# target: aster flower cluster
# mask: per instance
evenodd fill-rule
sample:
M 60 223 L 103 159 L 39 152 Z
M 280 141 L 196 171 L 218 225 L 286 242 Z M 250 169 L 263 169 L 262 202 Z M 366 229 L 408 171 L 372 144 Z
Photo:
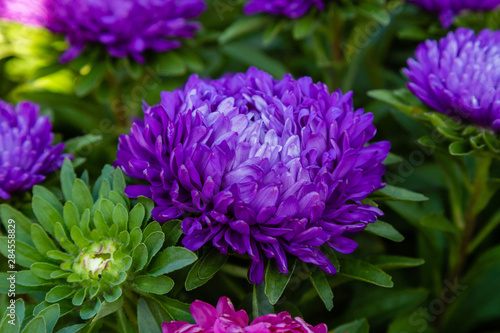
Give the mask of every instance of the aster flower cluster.
M 270 0 L 250 0 L 245 7 L 245 13 L 249 15 L 263 12 L 275 15 L 281 15 L 286 16 L 290 18 L 299 18 L 305 14 L 314 6 L 323 11 L 324 5 L 323 0 Z
M 28 102 L 19 103 L 16 107 L 10 104 L 0 100 L 0 199 L 9 199 L 12 193 L 28 190 L 45 179 L 45 175 L 59 169 L 67 155 L 61 154 L 64 147 L 63 143 L 53 146 L 54 135 L 51 131 L 52 126 L 47 116 L 39 116 L 39 109 L 38 105 Z
M 472 30 L 460 27 L 456 32 L 449 32 L 447 36 L 438 41 L 429 40 L 419 46 L 415 54 L 415 59 L 408 59 L 408 68 L 404 70 L 410 81 L 407 86 L 417 97 L 430 107 L 447 115 L 459 118 L 465 123 L 473 124 L 496 131 L 500 131 L 500 91 L 499 87 L 500 77 L 500 32 L 493 32 L 489 30 L 484 30 L 477 34 Z
M 298 317 L 294 319 L 286 312 L 282 312 L 278 314 L 270 314 L 256 318 L 249 326 L 249 319 L 247 313 L 243 310 L 235 311 L 234 307 L 230 300 L 226 297 L 220 297 L 216 308 L 204 302 L 199 301 L 195 301 L 190 308 L 196 324 L 190 324 L 186 322 L 177 322 L 163 323 L 163 333 L 197 333 L 220 332 L 273 333 L 283 332 L 292 333 L 327 333 L 327 327 L 324 323 L 314 327 Z
M 366 145 L 376 132 L 371 115 L 352 108 L 352 93 L 343 95 L 339 90 L 331 94 L 324 83 L 314 84 L 308 76 L 297 80 L 286 74 L 282 80 L 275 80 L 269 74 L 252 67 L 248 72 L 206 82 L 193 75 L 183 89 L 161 93 L 161 104 L 144 108 L 145 120 L 135 122 L 129 135 L 120 136 L 117 164 L 130 176 L 147 181 L 149 185 L 127 186 L 126 193 L 131 197 L 145 196 L 153 199 L 158 206 L 152 212 L 156 221 L 163 222 L 189 214 L 182 222 L 183 243 L 189 250 L 196 250 L 209 241 L 224 255 L 231 251 L 241 254 L 248 254 L 253 261 L 250 271 L 250 280 L 258 284 L 263 280 L 264 257 L 274 258 L 280 271 L 288 272 L 287 253 L 309 263 L 315 264 L 328 273 L 335 274 L 335 268 L 319 248 L 323 243 L 342 253 L 353 252 L 357 244 L 346 236 L 362 230 L 383 213 L 377 208 L 360 203 L 372 192 L 384 186 L 381 179 L 385 169 L 382 162 L 388 154 L 390 143 L 384 142 Z
M 7 5 L 10 10 L 0 16 L 9 19 L 15 20 L 21 16 L 21 21 L 41 25 L 56 33 L 64 34 L 71 45 L 60 60 L 68 61 L 76 57 L 88 43 L 100 43 L 105 45 L 109 53 L 115 57 L 123 57 L 130 56 L 139 62 L 143 62 L 143 52 L 149 50 L 164 52 L 180 46 L 179 38 L 188 38 L 192 37 L 200 25 L 190 20 L 199 16 L 205 9 L 206 5 L 203 0 L 166 0 L 162 1 L 154 0 L 116 0 L 102 1 L 80 0 L 60 0 L 30 1 L 36 4 L 31 8 L 24 4 L 28 1 L 24 0 L 20 5 L 15 4 Z M 40 6 L 45 15 L 40 19 Z
M 449 0 L 445 1 L 441 0 L 411 0 L 409 1 L 429 11 L 438 13 L 442 24 L 446 29 L 452 25 L 455 16 L 466 10 L 479 11 L 495 10 L 500 4 L 500 0 Z

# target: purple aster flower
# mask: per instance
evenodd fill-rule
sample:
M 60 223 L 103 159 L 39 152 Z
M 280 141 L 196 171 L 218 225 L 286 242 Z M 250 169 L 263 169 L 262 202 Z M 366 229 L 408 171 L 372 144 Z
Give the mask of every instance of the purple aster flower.
M 314 84 L 309 76 L 296 80 L 288 74 L 281 80 L 274 80 L 269 74 L 252 67 L 247 72 L 205 82 L 193 74 L 183 89 L 162 93 L 160 105 L 144 108 L 145 120 L 133 123 L 131 134 L 120 137 L 117 165 L 129 176 L 145 180 L 149 185 L 128 186 L 125 192 L 131 197 L 144 196 L 152 198 L 157 205 L 153 211 L 154 219 L 163 222 L 189 214 L 182 222 L 183 243 L 189 250 L 196 250 L 209 241 L 225 255 L 230 251 L 249 255 L 253 261 L 250 271 L 250 280 L 258 284 L 263 278 L 265 257 L 274 258 L 280 271 L 288 272 L 286 252 L 306 262 L 316 264 L 328 273 L 335 274 L 335 268 L 319 248 L 323 243 L 342 253 L 353 252 L 357 244 L 346 236 L 362 230 L 383 213 L 377 208 L 360 203 L 372 192 L 384 186 L 381 179 L 385 169 L 382 163 L 391 147 L 387 141 L 366 146 L 377 130 L 372 124 L 372 114 L 353 109 L 351 93 L 343 95 L 339 90 L 331 94 L 325 84 Z
M 60 168 L 66 155 L 61 154 L 65 144 L 52 145 L 54 135 L 51 131 L 52 126 L 47 116 L 39 116 L 39 107 L 35 104 L 27 102 L 19 103 L 15 109 L 12 105 L 0 100 L 0 199 L 10 199 L 11 193 L 28 190 L 45 179 L 45 175 Z
M 100 43 L 105 45 L 109 53 L 115 57 L 122 57 L 131 56 L 139 62 L 143 61 L 143 51 L 151 50 L 162 52 L 181 46 L 177 38 L 191 38 L 199 27 L 200 23 L 189 20 L 199 16 L 205 9 L 206 5 L 203 0 L 112 0 L 103 1 L 83 0 L 19 0 L 0 0 L 5 1 L 8 8 L 13 8 L 13 12 L 19 12 L 19 8 L 26 10 L 25 3 L 34 3 L 33 9 L 22 14 L 26 17 L 37 14 L 43 7 L 46 17 L 40 20 L 43 26 L 56 33 L 64 34 L 71 46 L 62 57 L 60 61 L 68 61 L 76 57 L 88 43 Z M 15 19 L 16 15 L 12 15 L 6 18 Z M 16 7 L 19 2 L 23 4 Z
M 476 35 L 474 31 L 466 28 L 460 28 L 455 32 L 449 32 L 447 36 L 438 41 L 428 40 L 420 45 L 415 53 L 415 57 L 408 60 L 408 67 L 403 71 L 409 79 L 408 88 L 421 100 L 430 107 L 442 113 L 459 118 L 464 122 L 478 125 L 487 128 L 491 128 L 495 131 L 500 131 L 500 32 L 485 30 Z
M 409 1 L 429 11 L 438 13 L 443 27 L 447 28 L 452 25 L 454 17 L 464 10 L 481 11 L 495 10 L 500 4 L 500 0 L 411 0 Z
M 42 26 L 46 24 L 48 15 L 46 6 L 46 2 L 51 0 L 0 0 L 0 19 L 4 19 L 19 22 L 27 25 Z
M 222 332 L 255 333 L 327 333 L 327 326 L 324 324 L 320 324 L 314 327 L 306 322 L 300 317 L 292 318 L 288 312 L 282 312 L 278 314 L 270 314 L 256 318 L 249 326 L 249 318 L 247 314 L 244 310 L 235 311 L 234 307 L 228 297 L 220 297 L 216 308 L 204 302 L 197 300 L 190 307 L 192 315 L 195 320 L 196 324 L 190 324 L 186 322 L 173 321 L 162 325 L 163 333 L 199 333 Z
M 302 16 L 308 12 L 312 6 L 315 6 L 321 10 L 323 10 L 324 6 L 324 0 L 250 0 L 245 7 L 245 13 L 248 15 L 264 12 L 269 13 L 275 15 L 282 15 L 286 16 L 290 18 L 298 18 Z

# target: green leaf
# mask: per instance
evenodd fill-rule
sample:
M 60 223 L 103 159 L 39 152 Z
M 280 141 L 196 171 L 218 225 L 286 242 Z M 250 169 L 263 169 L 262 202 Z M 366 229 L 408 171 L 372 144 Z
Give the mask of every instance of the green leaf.
M 425 201 L 429 199 L 425 196 L 419 193 L 414 192 L 403 188 L 396 187 L 391 185 L 387 185 L 386 187 L 376 192 L 375 191 L 375 195 L 380 193 L 388 197 L 392 200 L 413 201 Z
M 333 329 L 332 333 L 369 333 L 369 327 L 368 323 L 365 318 L 361 319 L 360 319 L 344 324 Z
M 17 265 L 28 268 L 34 263 L 40 261 L 44 261 L 43 256 L 32 246 L 18 240 L 15 244 L 16 255 L 15 260 Z M 7 258 L 9 254 L 8 249 L 8 237 L 0 237 L 0 252 L 3 256 Z
M 71 255 L 60 251 L 58 250 L 52 250 L 47 252 L 47 257 L 50 257 L 48 258 L 60 261 L 70 261 L 74 259 L 74 256 Z
M 100 233 L 104 235 L 108 235 L 109 231 L 109 228 L 107 222 L 104 217 L 101 211 L 97 210 L 96 210 L 94 214 L 93 222 L 97 230 L 99 230 Z
M 187 266 L 191 264 L 197 260 L 196 254 L 182 247 L 169 247 L 164 250 L 154 257 L 150 265 L 148 270 L 148 274 L 155 276 L 166 274 L 178 270 Z
M 239 37 L 243 36 L 252 32 L 263 29 L 269 22 L 269 17 L 263 16 L 244 16 L 234 22 L 219 36 L 218 41 L 220 44 L 224 44 Z
M 63 214 L 64 222 L 69 231 L 70 230 L 71 230 L 73 226 L 78 226 L 80 221 L 80 215 L 76 206 L 72 201 L 67 201 L 64 206 L 63 210 Z
M 399 163 L 403 161 L 404 159 L 401 157 L 392 153 L 389 153 L 387 157 L 383 162 L 384 165 L 390 165 Z
M 366 228 L 365 230 L 371 233 L 376 235 L 396 242 L 400 242 L 404 240 L 404 236 L 397 231 L 393 226 L 385 222 L 378 220 L 374 223 L 369 223 Z
M 176 245 L 180 237 L 182 236 L 183 232 L 181 228 L 182 221 L 180 220 L 170 220 L 168 221 L 162 225 L 162 229 L 165 235 L 165 241 L 164 243 L 167 247 Z
M 102 135 L 94 134 L 90 133 L 85 135 L 76 137 L 70 139 L 65 142 L 65 148 L 67 152 L 73 155 L 79 154 L 78 153 L 83 150 L 86 154 L 93 148 L 88 148 L 102 141 L 103 137 Z
M 293 28 L 293 38 L 296 40 L 300 40 L 312 34 L 316 25 L 317 19 L 314 15 L 306 15 L 296 21 Z
M 421 219 L 420 224 L 428 228 L 434 229 L 453 234 L 457 234 L 460 232 L 456 226 L 447 218 L 441 213 L 432 213 L 425 216 Z
M 310 275 L 310 279 L 312 284 L 328 310 L 331 311 L 333 307 L 333 299 L 334 295 L 326 277 L 324 272 L 318 268 Z
M 75 294 L 72 299 L 72 304 L 75 306 L 80 306 L 82 305 L 87 293 L 87 288 L 80 288 Z
M 44 317 L 38 316 L 37 316 L 30 321 L 23 330 L 22 333 L 43 333 L 47 332 L 46 329 L 46 325 Z
M 43 317 L 45 320 L 45 325 L 46 332 L 52 332 L 59 318 L 60 312 L 60 308 L 59 304 L 54 304 L 49 306 L 40 312 L 37 316 L 38 317 Z
M 119 298 L 119 296 L 115 298 L 115 301 L 110 302 L 108 301 L 104 302 L 100 307 L 98 312 L 95 316 L 92 321 L 92 323 L 96 323 L 99 320 L 107 316 L 116 312 L 122 308 L 123 306 L 123 298 Z M 121 289 L 117 287 L 120 291 L 120 296 L 121 294 Z
M 148 262 L 152 261 L 151 260 L 161 248 L 163 244 L 165 236 L 162 231 L 157 231 L 159 232 L 154 232 L 147 237 L 144 242 L 147 248 L 148 252 Z
M 121 204 L 117 204 L 114 209 L 112 215 L 113 220 L 118 226 L 120 231 L 121 230 L 127 230 L 128 218 L 128 210 Z
M 137 227 L 141 228 L 145 217 L 146 213 L 144 206 L 139 203 L 130 211 L 128 220 L 129 224 L 128 227 L 130 231 L 136 227 Z
M 0 332 L 5 333 L 16 333 L 20 332 L 21 324 L 23 321 L 25 313 L 25 307 L 24 302 L 20 297 L 14 302 L 14 307 L 15 317 L 13 318 L 10 317 L 10 310 L 8 307 L 3 314 L 2 321 L 0 321 Z M 14 325 L 8 322 L 14 319 Z M 7 307 L 11 306 L 9 303 Z
M 401 256 L 384 255 L 370 256 L 368 261 L 372 264 L 382 269 L 410 268 L 419 266 L 424 264 L 425 260 L 418 258 L 413 258 Z
M 185 74 L 187 69 L 186 70 L 186 65 L 181 57 L 177 53 L 173 52 L 168 52 L 162 54 L 158 64 L 155 69 L 158 74 L 164 76 L 180 76 Z
M 85 324 L 76 324 L 64 328 L 56 332 L 59 333 L 74 333 L 79 332 L 87 325 Z
M 38 277 L 47 280 L 51 280 L 51 279 L 50 275 L 52 271 L 60 269 L 58 268 L 60 267 L 49 263 L 42 262 L 38 262 L 33 264 L 32 264 L 30 268 L 33 274 Z
M 75 255 L 79 253 L 79 248 L 72 243 L 66 234 L 66 233 L 61 223 L 57 222 L 54 227 L 55 231 L 55 237 L 63 249 L 64 249 L 69 253 L 75 254 Z
M 156 297 L 156 299 L 160 305 L 164 308 L 173 319 L 179 321 L 193 322 L 193 320 L 190 309 L 190 304 L 184 303 L 179 301 L 175 299 L 171 299 L 165 296 Z
M 17 273 L 16 278 L 16 282 L 18 285 L 30 287 L 35 287 L 52 285 L 58 282 L 52 281 L 43 279 L 35 275 L 34 274 L 31 270 L 22 270 Z
M 80 316 L 83 320 L 87 320 L 95 316 L 99 311 L 102 303 L 101 302 L 98 297 L 85 303 L 80 311 Z
M 31 225 L 31 233 L 33 242 L 35 246 L 35 247 L 39 253 L 44 254 L 52 250 L 57 250 L 57 248 L 50 237 L 47 234 L 40 225 L 34 223 L 34 224 Z
M 201 259 L 195 262 L 195 263 L 191 268 L 189 272 L 185 281 L 185 288 L 188 292 L 189 291 L 193 290 L 201 286 L 210 280 L 211 279 L 200 279 L 198 275 L 198 271 L 201 263 Z
M 90 71 L 87 75 L 79 77 L 76 82 L 75 87 L 75 92 L 78 97 L 81 97 L 86 95 L 100 84 L 103 79 L 107 69 L 105 62 L 100 61 L 92 64 L 92 67 Z
M 59 213 L 61 215 L 63 211 L 63 207 L 61 203 L 57 197 L 50 191 L 44 187 L 39 185 L 35 185 L 33 188 L 33 196 L 37 196 L 41 198 L 47 202 L 56 209 Z
M 295 268 L 296 262 L 294 259 L 293 264 L 289 264 L 289 274 L 284 274 L 279 271 L 276 265 L 272 262 L 268 264 L 267 269 L 265 275 L 265 292 L 271 304 L 274 305 L 277 303 L 289 282 Z
M 222 46 L 221 51 L 229 57 L 245 65 L 257 67 L 269 73 L 276 78 L 281 78 L 290 71 L 279 61 L 271 57 L 252 46 L 245 43 L 236 42 Z
M 146 211 L 146 216 L 144 222 L 150 221 L 149 220 L 151 216 L 151 213 L 155 206 L 154 202 L 150 199 L 143 196 L 139 196 L 137 200 L 138 200 L 138 203 L 140 203 L 145 207 Z
M 84 236 L 82 232 L 78 227 L 79 226 L 73 226 L 70 231 L 70 235 L 75 244 L 81 249 L 82 249 L 90 245 L 92 242 Z
M 201 264 L 198 271 L 198 275 L 200 279 L 208 279 L 212 277 L 217 273 L 227 260 L 228 256 L 221 253 L 216 249 L 211 250 L 202 260 Z
M 139 333 L 162 333 L 161 324 L 157 322 L 144 298 L 141 297 L 139 300 L 137 310 L 137 317 Z
M 23 214 L 19 211 L 12 207 L 6 204 L 0 204 L 0 217 L 6 230 L 9 230 L 9 220 L 15 221 L 16 239 L 22 241 L 26 243 L 31 243 L 31 228 L 32 222 Z
M 148 251 L 145 244 L 141 243 L 133 250 L 132 259 L 132 272 L 137 272 L 143 269 L 147 263 L 148 259 Z
M 60 174 L 61 182 L 61 186 L 65 200 L 68 201 L 72 200 L 72 197 L 73 185 L 76 179 L 76 175 L 73 168 L 71 161 L 67 158 L 66 158 L 62 166 Z
M 389 288 L 393 287 L 392 277 L 387 274 L 379 268 L 373 265 L 363 261 L 355 259 L 349 258 L 342 258 L 340 260 L 341 272 L 337 274 L 339 274 L 358 280 L 384 287 Z
M 115 302 L 122 294 L 122 288 L 118 286 L 114 286 L 111 290 L 107 290 L 103 293 L 104 299 L 107 301 L 105 302 L 111 303 Z
M 158 295 L 162 295 L 168 293 L 172 289 L 174 285 L 174 281 L 170 278 L 166 276 L 137 276 L 132 282 L 137 288 L 144 292 L 149 293 L 157 294 Z
M 415 101 L 415 96 L 409 96 L 412 94 L 406 88 L 402 88 L 404 89 L 394 91 L 384 90 L 373 90 L 368 92 L 368 95 L 373 98 L 382 101 L 391 105 L 395 107 L 395 108 L 412 117 L 416 114 L 422 113 L 426 112 L 424 110 L 417 107 L 411 106 L 415 104 L 408 98 L 413 98 Z
M 263 283 L 259 285 L 253 285 L 252 304 L 252 310 L 253 318 L 256 319 L 256 318 L 270 314 L 274 312 L 273 306 L 269 301 L 265 294 L 265 287 Z
M 44 230 L 48 232 L 50 235 L 54 236 L 54 224 L 57 222 L 63 222 L 63 218 L 59 212 L 51 205 L 47 202 L 38 196 L 34 196 L 32 200 L 32 205 L 33 211 L 39 222 L 43 226 Z
M 68 285 L 58 285 L 53 288 L 46 294 L 45 299 L 47 302 L 54 303 L 66 298 L 70 297 L 72 295 L 76 292 L 75 288 L 72 287 Z
M 77 179 L 74 184 L 72 191 L 72 195 L 73 201 L 78 209 L 81 215 L 85 209 L 91 209 L 94 203 L 93 198 L 88 187 L 81 179 Z

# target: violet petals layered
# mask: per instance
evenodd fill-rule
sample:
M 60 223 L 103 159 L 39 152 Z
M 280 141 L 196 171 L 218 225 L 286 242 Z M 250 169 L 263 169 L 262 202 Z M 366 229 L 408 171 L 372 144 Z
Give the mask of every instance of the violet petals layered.
M 43 26 L 56 33 L 64 34 L 70 46 L 60 61 L 68 61 L 78 56 L 86 45 L 92 43 L 103 44 L 111 56 L 118 57 L 125 57 L 130 56 L 139 62 L 143 62 L 143 53 L 147 50 L 162 52 L 176 48 L 181 45 L 180 38 L 192 38 L 201 25 L 197 22 L 193 22 L 205 9 L 207 4 L 202 0 L 109 0 L 105 1 L 77 0 L 0 0 L 5 2 L 4 7 L 10 9 L 0 16 L 9 19 Z
M 500 4 L 500 0 L 411 0 L 409 1 L 429 11 L 438 13 L 442 24 L 446 29 L 452 25 L 455 16 L 466 10 L 477 11 L 487 11 L 496 9 Z
M 125 192 L 131 197 L 145 196 L 152 198 L 157 206 L 153 211 L 154 219 L 161 222 L 182 217 L 183 243 L 189 250 L 196 250 L 209 242 L 222 253 L 247 254 L 252 260 L 249 279 L 258 284 L 263 280 L 265 258 L 273 258 L 282 273 L 288 272 L 287 253 L 305 262 L 317 265 L 327 273 L 335 274 L 335 268 L 319 247 L 324 245 L 344 253 L 353 252 L 357 245 L 349 236 L 363 229 L 382 215 L 381 210 L 360 202 L 374 191 L 383 187 L 382 179 L 385 169 L 382 162 L 389 153 L 390 143 L 382 142 L 366 145 L 376 133 L 371 114 L 353 108 L 352 93 L 330 92 L 326 86 L 307 77 L 296 80 L 289 74 L 277 81 L 268 74 L 252 67 L 246 72 L 211 81 L 202 80 L 193 74 L 183 89 L 161 93 L 161 104 L 144 108 L 145 120 L 134 122 L 130 134 L 120 136 L 117 164 L 130 176 L 144 180 L 148 185 L 128 186 Z
M 248 15 L 259 13 L 268 13 L 274 15 L 279 15 L 286 16 L 290 18 L 298 18 L 304 15 L 314 6 L 321 10 L 324 8 L 324 0 L 250 0 L 245 7 L 245 13 Z
M 186 322 L 173 321 L 162 325 L 163 333 L 204 333 L 223 332 L 248 333 L 327 333 L 327 327 L 324 323 L 314 327 L 306 322 L 300 317 L 292 318 L 289 313 L 283 312 L 276 314 L 270 314 L 256 318 L 251 324 L 248 324 L 249 320 L 248 314 L 243 310 L 235 311 L 234 307 L 230 300 L 226 297 L 220 297 L 216 308 L 207 303 L 197 300 L 192 304 L 190 309 L 196 324 L 190 324 Z
M 47 116 L 39 116 L 39 107 L 33 103 L 25 102 L 19 103 L 15 108 L 10 104 L 0 100 L 0 199 L 9 199 L 13 193 L 28 190 L 45 179 L 45 175 L 60 168 L 65 157 L 70 157 L 61 153 L 64 148 L 64 144 L 52 145 L 55 135 L 51 132 L 52 126 Z
M 408 68 L 403 71 L 409 79 L 408 88 L 428 106 L 440 112 L 459 120 L 464 123 L 473 124 L 496 131 L 500 131 L 500 32 L 496 31 L 484 30 L 477 34 L 472 30 L 460 27 L 456 32 L 449 32 L 447 36 L 438 41 L 429 40 L 419 46 L 415 54 L 415 59 L 408 59 Z

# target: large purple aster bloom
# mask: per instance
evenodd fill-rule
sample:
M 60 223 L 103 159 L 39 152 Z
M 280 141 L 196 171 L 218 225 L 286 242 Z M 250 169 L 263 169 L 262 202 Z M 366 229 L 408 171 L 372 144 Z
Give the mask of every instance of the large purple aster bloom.
M 496 131 L 500 131 L 500 32 L 485 30 L 476 35 L 474 31 L 464 28 L 460 28 L 455 32 L 449 32 L 447 36 L 438 41 L 429 40 L 419 46 L 415 54 L 415 59 L 408 59 L 408 68 L 403 70 L 410 80 L 408 87 L 416 96 L 433 109 L 448 115 L 460 118 L 463 122 L 476 124 L 482 127 L 491 128 Z
M 269 74 L 252 67 L 246 72 L 212 81 L 201 80 L 194 74 L 183 89 L 162 93 L 160 105 L 144 108 L 145 120 L 135 122 L 129 134 L 120 137 L 117 165 L 122 167 L 126 174 L 147 181 L 150 185 L 129 186 L 125 191 L 130 197 L 145 196 L 152 198 L 157 205 L 153 212 L 154 219 L 163 222 L 189 214 L 181 223 L 184 234 L 183 245 L 194 251 L 209 241 L 224 254 L 232 251 L 241 254 L 248 254 L 253 261 L 250 271 L 251 282 L 262 282 L 265 257 L 274 258 L 281 272 L 288 272 L 286 253 L 319 266 L 328 273 L 335 273 L 335 268 L 318 247 L 325 244 L 343 253 L 353 252 L 357 244 L 345 236 L 361 231 L 383 213 L 377 208 L 360 203 L 372 192 L 384 186 L 381 179 L 385 170 L 382 163 L 389 151 L 389 142 L 381 142 L 366 146 L 377 130 L 372 124 L 372 115 L 353 109 L 351 93 L 343 95 L 339 90 L 331 94 L 324 83 L 314 84 L 308 76 L 295 81 L 290 74 L 279 80 L 274 80 Z
M 324 0 L 250 0 L 245 7 L 245 13 L 248 15 L 264 12 L 275 15 L 282 15 L 286 16 L 290 18 L 298 18 L 302 16 L 308 12 L 311 7 L 315 6 L 322 10 L 324 7 Z
M 40 7 L 44 9 L 46 17 L 38 20 L 43 26 L 56 33 L 64 34 L 71 46 L 62 57 L 61 61 L 68 61 L 77 56 L 88 43 L 100 43 L 105 45 L 109 53 L 115 57 L 122 57 L 131 56 L 138 61 L 143 62 L 142 54 L 146 50 L 153 50 L 157 52 L 163 52 L 180 46 L 179 38 L 191 38 L 200 25 L 189 20 L 199 16 L 207 6 L 203 0 L 108 0 L 104 1 L 84 0 L 2 0 L 6 2 L 5 6 L 12 9 L 6 15 L 0 14 L 2 18 L 15 19 L 20 15 L 18 9 L 23 9 L 22 17 L 30 17 L 39 13 Z M 33 3 L 32 10 L 24 4 Z
M 409 2 L 413 3 L 429 11 L 438 13 L 442 24 L 446 29 L 452 25 L 454 17 L 464 10 L 480 11 L 495 10 L 500 4 L 500 0 L 409 0 Z
M 54 136 L 51 131 L 52 126 L 47 116 L 39 116 L 39 107 L 35 104 L 27 102 L 19 103 L 16 108 L 0 99 L 0 199 L 9 199 L 13 192 L 28 190 L 45 179 L 45 175 L 60 168 L 66 155 L 61 154 L 65 144 L 52 145 Z

